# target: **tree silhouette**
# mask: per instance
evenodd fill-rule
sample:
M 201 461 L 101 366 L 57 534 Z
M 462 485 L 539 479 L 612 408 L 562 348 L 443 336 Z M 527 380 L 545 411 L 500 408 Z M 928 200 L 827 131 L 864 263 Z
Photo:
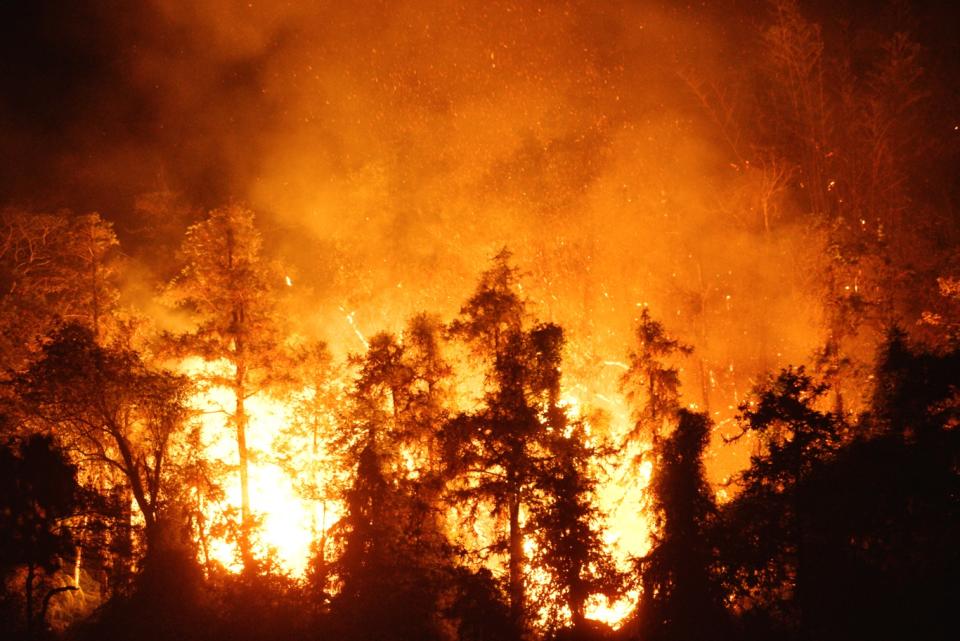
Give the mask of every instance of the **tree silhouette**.
M 558 377 L 558 353 L 538 348 L 536 336 L 525 329 L 526 306 L 518 291 L 518 272 L 510 263 L 510 253 L 504 249 L 494 258 L 492 267 L 484 272 L 474 293 L 450 327 L 451 334 L 463 339 L 485 366 L 485 390 L 483 406 L 475 412 L 456 416 L 445 429 L 446 456 L 455 476 L 470 479 L 461 496 L 491 501 L 497 514 L 506 513 L 507 527 L 505 538 L 497 541 L 495 548 L 507 552 L 511 617 L 517 636 L 527 627 L 525 561 L 521 515 L 522 506 L 532 504 L 544 451 L 546 424 L 539 416 L 545 393 L 551 392 L 553 380 Z M 543 326 L 532 331 L 545 335 L 561 336 L 557 327 Z
M 457 567 L 452 578 L 452 595 L 449 606 L 445 610 L 445 615 L 456 623 L 456 638 L 462 641 L 513 641 L 516 637 L 510 614 L 509 605 L 503 598 L 503 592 L 489 569 L 483 568 L 475 570 L 465 567 Z
M 960 564 L 955 542 L 960 526 L 956 500 L 960 479 L 957 470 L 960 448 L 955 428 L 957 413 L 957 352 L 917 352 L 895 328 L 879 351 L 872 406 L 853 429 L 844 430 L 836 415 L 816 409 L 829 391 L 800 370 L 787 369 L 760 390 L 756 401 L 744 412 L 749 428 L 757 426 L 761 448 L 743 477 L 742 493 L 722 509 L 715 535 L 721 544 L 721 566 L 746 638 L 905 638 L 951 638 L 951 614 L 958 592 L 949 579 Z
M 81 493 L 76 478 L 76 469 L 49 436 L 34 434 L 19 442 L 9 441 L 0 448 L 0 576 L 6 585 L 16 568 L 25 567 L 22 586 L 23 616 L 14 615 L 15 604 L 10 602 L 9 595 L 0 602 L 0 613 L 10 624 L 20 618 L 26 638 L 31 638 L 38 625 L 45 625 L 45 614 L 51 598 L 64 590 L 76 589 L 72 586 L 58 586 L 50 579 L 53 572 L 59 568 L 62 558 L 72 550 L 73 541 L 67 523 L 80 509 Z M 37 590 L 46 585 L 41 602 L 43 607 L 38 609 Z M 20 626 L 12 625 L 8 631 L 13 632 Z
M 643 590 L 638 616 L 640 639 L 704 640 L 728 638 L 730 633 L 723 601 L 723 593 L 716 574 L 717 556 L 710 535 L 716 515 L 716 507 L 705 473 L 703 458 L 710 436 L 710 421 L 705 415 L 682 409 L 677 412 L 676 428 L 656 445 L 657 463 L 651 481 L 652 511 L 656 519 L 652 550 L 638 562 Z
M 529 523 L 526 528 L 537 543 L 531 561 L 535 567 L 546 572 L 549 579 L 541 586 L 539 602 L 550 609 L 550 626 L 556 631 L 564 622 L 558 606 L 564 606 L 569 613 L 571 626 L 567 635 L 570 639 L 587 638 L 597 626 L 586 619 L 586 602 L 590 596 L 602 594 L 615 601 L 625 581 L 604 545 L 601 532 L 603 514 L 596 505 L 596 476 L 597 448 L 588 444 L 589 424 L 583 419 L 570 419 L 560 403 L 562 353 L 564 338 L 561 328 L 550 323 L 533 328 L 529 333 L 530 348 L 535 354 L 539 366 L 532 371 L 533 385 L 546 418 L 546 432 L 541 439 L 544 456 L 538 467 L 535 483 L 537 498 L 530 507 Z
M 546 572 L 549 579 L 540 587 L 540 603 L 564 605 L 570 616 L 570 630 L 565 639 L 589 639 L 593 631 L 602 627 L 586 619 L 586 602 L 591 596 L 603 595 L 613 602 L 620 596 L 625 578 L 617 568 L 614 559 L 606 549 L 602 536 L 602 520 L 604 515 L 596 505 L 597 480 L 592 468 L 597 458 L 596 449 L 587 445 L 586 423 L 578 420 L 552 434 L 546 443 L 550 458 L 543 466 L 537 482 L 540 498 L 532 508 L 528 528 L 537 544 L 531 559 L 534 566 Z M 550 626 L 555 629 L 564 624 L 555 608 L 551 608 Z
M 674 417 L 675 411 L 679 408 L 680 386 L 679 370 L 672 362 L 677 358 L 692 353 L 691 347 L 668 335 L 663 325 L 651 317 L 648 308 L 644 307 L 635 330 L 636 346 L 629 354 L 628 370 L 621 377 L 621 387 L 633 407 L 635 426 L 629 435 L 632 440 L 647 434 L 655 441 Z
M 813 531 L 811 520 L 816 498 L 804 489 L 807 478 L 839 448 L 844 428 L 842 418 L 816 408 L 829 389 L 824 383 L 818 383 L 801 368 L 786 368 L 758 389 L 755 400 L 742 406 L 743 432 L 753 434 L 758 440 L 758 453 L 751 457 L 751 466 L 740 475 L 741 493 L 725 510 L 729 566 L 728 586 L 746 606 L 756 601 L 802 637 L 809 632 L 804 614 L 809 608 L 807 601 L 815 596 L 807 584 L 814 560 L 808 548 Z
M 342 551 L 332 568 L 339 589 L 331 604 L 335 629 L 341 638 L 440 639 L 441 593 L 449 582 L 449 557 L 447 541 L 439 526 L 433 492 L 424 492 L 420 480 L 410 475 L 407 449 L 429 425 L 419 425 L 425 418 L 417 396 L 425 391 L 418 382 L 430 374 L 419 368 L 424 359 L 408 361 L 403 344 L 390 334 L 379 334 L 371 338 L 366 356 L 358 360 L 359 372 L 350 396 L 351 408 L 341 443 L 353 471 L 351 483 L 344 493 L 345 513 L 333 530 Z

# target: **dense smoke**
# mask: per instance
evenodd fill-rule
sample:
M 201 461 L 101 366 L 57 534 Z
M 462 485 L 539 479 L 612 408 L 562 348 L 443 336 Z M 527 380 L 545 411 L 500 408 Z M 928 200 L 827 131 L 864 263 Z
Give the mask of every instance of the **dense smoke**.
M 733 2 L 680 6 L 667 2 L 363 2 L 296 3 L 155 1 L 128 6 L 105 3 L 65 8 L 53 3 L 14 8 L 2 54 L 14 84 L 3 100 L 4 200 L 35 209 L 99 210 L 114 221 L 129 253 L 142 265 L 127 293 L 142 305 L 167 268 L 184 226 L 206 208 L 235 199 L 252 205 L 275 253 L 290 266 L 303 328 L 328 339 L 338 353 L 361 348 L 347 314 L 362 332 L 399 328 L 405 316 L 424 309 L 451 317 L 492 255 L 504 244 L 514 251 L 539 315 L 564 324 L 571 337 L 568 371 L 596 394 L 614 390 L 632 324 L 642 304 L 699 351 L 685 366 L 685 397 L 727 417 L 762 371 L 807 359 L 822 339 L 822 322 L 809 276 L 819 248 L 788 197 L 775 202 L 774 234 L 736 194 L 750 186 L 727 125 L 701 98 L 704 86 L 749 87 L 754 69 L 763 65 L 760 42 L 769 6 Z

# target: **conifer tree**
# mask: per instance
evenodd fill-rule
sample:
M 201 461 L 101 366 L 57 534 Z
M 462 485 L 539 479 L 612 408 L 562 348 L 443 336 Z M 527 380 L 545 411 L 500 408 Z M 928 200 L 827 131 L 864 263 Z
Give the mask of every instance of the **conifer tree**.
M 492 501 L 498 514 L 506 513 L 507 524 L 506 540 L 499 542 L 507 554 L 509 595 L 512 622 L 518 634 L 526 627 L 526 594 L 521 507 L 530 496 L 536 476 L 534 450 L 542 432 L 535 409 L 529 401 L 529 367 L 524 357 L 526 304 L 518 292 L 518 272 L 510 263 L 510 253 L 504 249 L 494 259 L 492 267 L 482 274 L 478 287 L 450 328 L 453 335 L 462 338 L 485 365 L 485 402 L 477 412 L 456 417 L 446 431 L 449 461 L 455 466 L 458 476 L 476 476 L 469 494 Z
M 644 307 L 635 330 L 636 346 L 629 354 L 628 368 L 621 378 L 621 387 L 633 407 L 634 428 L 629 435 L 629 439 L 637 439 L 647 435 L 655 442 L 675 418 L 675 412 L 679 408 L 680 388 L 679 368 L 673 363 L 677 358 L 692 353 L 691 347 L 668 335 L 662 323 L 652 318 L 648 308 Z
M 537 544 L 531 560 L 534 566 L 544 571 L 549 578 L 542 587 L 540 603 L 550 606 L 550 626 L 555 628 L 563 623 L 557 606 L 563 606 L 569 613 L 571 630 L 575 638 L 586 638 L 592 625 L 586 617 L 587 600 L 592 596 L 602 595 L 615 602 L 626 581 L 604 544 L 601 527 L 604 515 L 596 505 L 597 480 L 593 468 L 598 452 L 587 444 L 586 424 L 580 419 L 549 435 L 547 445 L 550 458 L 544 463 L 537 484 L 541 496 L 532 507 L 528 529 Z
M 807 601 L 814 596 L 807 585 L 811 564 L 815 562 L 808 549 L 813 532 L 810 525 L 814 498 L 804 489 L 808 479 L 835 454 L 845 431 L 841 416 L 819 409 L 828 386 L 816 381 L 800 367 L 785 369 L 758 389 L 754 400 L 741 406 L 742 435 L 750 432 L 758 441 L 758 452 L 751 457 L 751 466 L 738 476 L 743 488 L 736 500 L 724 508 L 724 528 L 730 536 L 724 542 L 729 563 L 727 585 L 742 599 L 764 601 L 767 608 L 785 620 L 793 622 L 797 631 L 804 637 Z
M 418 434 L 431 428 L 422 410 L 435 402 L 417 398 L 428 391 L 419 384 L 431 374 L 422 368 L 424 358 L 408 359 L 406 345 L 390 334 L 381 333 L 371 338 L 366 356 L 356 359 L 360 370 L 350 395 L 350 410 L 340 440 L 352 477 L 344 495 L 346 512 L 333 531 L 343 551 L 332 567 L 339 589 L 331 604 L 338 633 L 349 638 L 414 639 L 440 638 L 441 592 L 449 582 L 450 561 L 446 539 L 439 527 L 435 492 L 425 490 L 416 465 L 411 469 Z M 424 339 L 415 337 L 414 344 Z
M 538 366 L 531 371 L 532 396 L 543 409 L 545 428 L 541 443 L 543 455 L 538 467 L 536 482 L 536 499 L 529 508 L 530 514 L 527 529 L 537 543 L 531 562 L 549 577 L 541 591 L 539 602 L 549 611 L 549 626 L 555 629 L 563 623 L 560 613 L 564 605 L 570 616 L 570 631 L 574 638 L 587 638 L 591 625 L 586 618 L 586 604 L 590 596 L 602 594 L 615 601 L 625 581 L 604 545 L 601 529 L 602 513 L 596 505 L 597 482 L 595 468 L 598 458 L 598 448 L 589 444 L 589 425 L 586 419 L 570 417 L 561 403 L 561 366 L 564 337 L 560 327 L 543 323 L 529 331 L 530 349 Z
M 585 487 L 564 488 L 556 467 L 551 469 L 553 435 L 564 433 L 566 419 L 559 407 L 560 369 L 563 334 L 561 327 L 548 323 L 530 326 L 526 304 L 521 295 L 518 270 L 510 264 L 510 253 L 504 249 L 494 258 L 492 267 L 482 274 L 477 288 L 450 327 L 451 334 L 462 339 L 484 367 L 485 383 L 483 402 L 477 410 L 455 416 L 444 430 L 446 459 L 462 485 L 458 495 L 477 504 L 488 501 L 496 516 L 505 517 L 506 528 L 492 548 L 506 553 L 511 618 L 516 636 L 522 636 L 529 626 L 527 564 L 523 538 L 533 532 L 532 521 L 536 505 L 542 498 L 552 506 L 541 515 L 544 527 L 561 519 L 574 519 L 579 527 L 588 523 L 591 516 L 582 510 Z M 571 557 L 562 562 L 558 555 L 556 571 L 578 611 L 584 585 L 572 575 L 577 573 L 573 566 L 584 559 Z M 588 528 L 563 544 L 588 545 L 593 532 Z M 573 456 L 568 461 L 568 471 L 584 463 Z M 524 515 L 532 524 L 524 524 Z
M 175 307 L 189 313 L 196 325 L 192 331 L 169 337 L 169 346 L 180 356 L 199 356 L 219 368 L 221 362 L 226 366 L 202 377 L 204 384 L 230 389 L 235 403 L 228 421 L 236 436 L 241 497 L 241 522 L 238 540 L 241 560 L 246 571 L 254 570 L 255 561 L 252 545 L 254 515 L 250 500 L 248 472 L 251 457 L 247 442 L 248 416 L 245 405 L 250 397 L 262 393 L 284 378 L 286 355 L 278 308 L 279 289 L 283 281 L 278 269 L 263 257 L 261 235 L 256 227 L 253 211 L 234 204 L 210 212 L 207 218 L 189 228 L 181 249 L 183 268 L 167 287 L 166 298 Z

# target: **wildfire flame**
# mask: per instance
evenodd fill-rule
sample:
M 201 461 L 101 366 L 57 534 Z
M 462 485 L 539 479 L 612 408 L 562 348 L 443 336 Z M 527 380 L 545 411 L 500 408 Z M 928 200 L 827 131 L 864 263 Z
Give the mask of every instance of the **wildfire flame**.
M 255 394 L 244 403 L 248 414 L 247 437 L 250 458 L 248 471 L 251 509 L 258 523 L 254 538 L 255 552 L 262 558 L 271 558 L 282 571 L 294 577 L 305 577 L 313 542 L 319 539 L 340 518 L 341 506 L 331 502 L 322 503 L 299 490 L 289 470 L 318 470 L 316 457 L 324 454 L 297 440 L 298 436 L 287 429 L 295 419 L 296 403 Z M 652 470 L 649 460 L 635 467 L 635 448 L 626 448 L 627 455 L 616 457 L 612 471 L 602 474 L 597 496 L 598 506 L 608 515 L 608 526 L 603 538 L 622 570 L 628 570 L 631 557 L 644 553 L 649 547 L 649 522 L 635 498 L 649 481 Z M 229 471 L 221 480 L 223 492 L 222 499 L 205 504 L 204 515 L 207 523 L 236 521 L 241 503 L 240 485 L 235 472 L 238 462 L 236 436 L 229 420 L 236 406 L 232 391 L 224 387 L 209 387 L 197 393 L 192 402 L 200 417 L 201 441 L 204 459 Z M 590 597 L 587 608 L 587 617 L 617 627 L 637 603 L 638 594 L 632 592 L 613 602 L 600 595 Z M 204 549 L 207 559 L 235 572 L 241 570 L 236 544 L 228 534 L 229 528 L 211 534 Z M 188 358 L 179 367 L 186 374 L 200 378 L 229 373 L 229 364 L 224 361 L 209 362 L 198 358 Z M 560 402 L 571 417 L 580 418 L 583 411 L 578 393 L 582 393 L 583 386 L 575 386 Z M 626 410 L 622 407 L 611 422 L 612 438 L 622 437 L 628 427 Z M 317 483 L 331 483 L 330 473 L 321 470 Z M 415 474 L 415 462 L 408 457 L 404 460 L 408 473 Z M 528 555 L 534 551 L 534 542 L 528 538 L 525 542 Z M 352 322 L 352 313 L 346 316 L 359 338 L 364 339 Z M 538 582 L 534 571 L 530 580 Z M 473 535 L 486 536 L 479 531 Z
M 311 552 L 311 545 L 339 519 L 340 507 L 333 504 L 322 504 L 302 494 L 288 470 L 315 470 L 314 453 L 302 443 L 291 443 L 296 438 L 285 429 L 291 424 L 294 409 L 290 403 L 258 395 L 246 400 L 245 408 L 248 414 L 247 437 L 250 459 L 248 470 L 251 508 L 259 523 L 255 539 L 258 554 L 262 557 L 270 553 L 282 570 L 296 577 L 304 577 Z M 202 446 L 205 460 L 234 470 L 239 464 L 235 432 L 227 423 L 236 406 L 232 391 L 222 387 L 212 387 L 196 394 L 192 404 L 200 413 Z M 240 486 L 235 473 L 223 478 L 223 500 L 207 504 L 205 516 L 208 523 L 221 521 L 225 515 L 238 512 L 241 504 Z M 225 534 L 211 537 L 206 551 L 210 558 L 232 571 L 240 571 L 236 545 Z M 224 362 L 208 362 L 192 357 L 182 364 L 183 372 L 194 375 L 226 372 L 229 365 Z M 286 457 L 282 462 L 277 450 L 281 444 Z

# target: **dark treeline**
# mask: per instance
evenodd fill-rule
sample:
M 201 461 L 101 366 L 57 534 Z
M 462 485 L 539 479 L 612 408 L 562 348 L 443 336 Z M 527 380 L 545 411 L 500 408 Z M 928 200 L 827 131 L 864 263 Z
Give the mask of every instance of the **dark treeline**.
M 790 367 L 764 381 L 740 408 L 737 439 L 751 439 L 754 456 L 728 489 L 733 499 L 720 503 L 705 476 L 704 462 L 713 426 L 708 416 L 683 407 L 678 366 L 692 351 L 643 309 L 621 385 L 634 414 L 627 442 L 639 442 L 654 472 L 645 494 L 632 499 L 653 518 L 652 548 L 620 569 L 603 542 L 604 517 L 594 494 L 604 463 L 626 454 L 601 433 L 603 418 L 576 414 L 562 402 L 564 328 L 537 319 L 506 249 L 496 256 L 456 318 L 446 322 L 426 314 L 413 317 L 402 334 L 370 337 L 366 351 L 337 367 L 321 344 L 287 341 L 279 306 L 282 278 L 262 255 L 252 212 L 233 206 L 214 211 L 185 235 L 181 268 L 163 296 L 195 321 L 181 333 L 150 331 L 143 321 L 117 307 L 114 286 L 118 255 L 109 226 L 96 217 L 7 217 L 4 223 L 18 232 L 7 267 L 29 293 L 12 288 L 5 299 L 5 363 L 0 525 L 5 580 L 1 614 L 8 638 L 149 639 L 678 639 L 949 638 L 958 597 L 958 431 L 960 350 L 948 340 L 936 351 L 914 347 L 894 325 L 878 348 L 869 402 L 859 415 L 836 408 L 828 375 Z M 342 503 L 342 518 L 329 530 L 318 527 L 309 570 L 303 580 L 287 576 L 255 545 L 259 525 L 248 495 L 245 399 L 267 392 L 279 398 L 307 385 L 316 391 L 298 407 L 296 430 L 313 433 L 314 447 L 329 453 L 340 478 L 324 487 L 303 480 L 305 496 Z M 237 469 L 215 471 L 204 457 L 190 396 L 207 385 L 226 388 L 238 401 L 223 421 L 239 452 Z M 220 532 L 236 545 L 241 571 L 230 573 L 206 554 L 214 529 L 202 504 L 237 479 L 243 491 L 240 512 L 225 519 Z M 637 607 L 617 631 L 586 617 L 590 596 L 618 597 L 639 589 Z M 170 365 L 186 353 L 227 362 L 224 375 L 185 377 Z M 453 383 L 461 367 L 482 378 L 475 401 L 456 402 Z M 485 533 L 465 534 L 485 522 Z

